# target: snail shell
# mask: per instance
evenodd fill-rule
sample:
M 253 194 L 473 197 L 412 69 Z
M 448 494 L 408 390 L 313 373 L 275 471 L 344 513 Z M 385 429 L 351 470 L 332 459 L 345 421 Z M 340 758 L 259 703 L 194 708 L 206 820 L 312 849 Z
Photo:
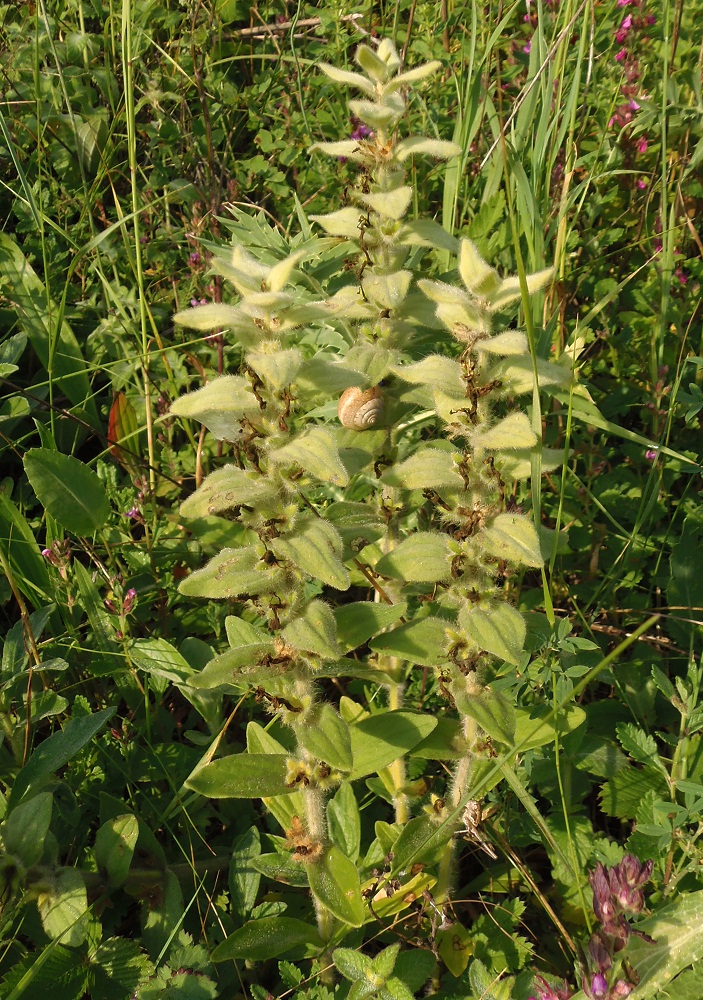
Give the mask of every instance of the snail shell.
M 345 428 L 361 431 L 374 426 L 380 419 L 384 410 L 384 402 L 382 390 L 377 386 L 365 390 L 355 387 L 347 388 L 342 394 L 339 400 L 338 409 L 339 420 Z

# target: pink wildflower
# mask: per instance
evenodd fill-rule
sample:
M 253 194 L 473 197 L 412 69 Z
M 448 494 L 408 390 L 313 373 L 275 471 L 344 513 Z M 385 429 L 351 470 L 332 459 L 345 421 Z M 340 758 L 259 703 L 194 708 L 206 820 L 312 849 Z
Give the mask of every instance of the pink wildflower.
M 531 50 L 531 40 L 527 42 L 527 44 L 523 47 L 523 51 L 527 54 L 529 54 Z
M 676 269 L 675 274 L 679 281 L 682 286 L 686 285 L 688 280 L 688 276 L 684 270 L 680 267 Z
M 629 103 L 629 108 L 633 111 L 639 110 L 640 106 L 636 100 L 632 99 L 631 99 Z
M 637 185 L 638 189 L 643 190 L 647 188 L 649 183 L 647 178 L 638 178 Z
M 645 153 L 648 148 L 648 143 L 647 138 L 643 136 L 638 140 L 636 148 L 638 153 Z
M 626 48 L 623 48 L 617 52 L 615 56 L 615 61 L 620 62 L 624 60 L 627 56 L 627 52 Z

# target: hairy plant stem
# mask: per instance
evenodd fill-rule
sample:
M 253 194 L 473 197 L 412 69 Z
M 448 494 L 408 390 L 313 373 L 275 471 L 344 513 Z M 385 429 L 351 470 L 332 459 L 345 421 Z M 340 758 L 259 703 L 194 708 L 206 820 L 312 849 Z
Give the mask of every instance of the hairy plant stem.
M 456 834 L 453 834 L 446 846 L 439 864 L 438 878 L 434 891 L 435 899 L 440 903 L 450 899 L 455 872 L 456 850 Z M 449 805 L 450 809 L 455 810 L 468 795 L 473 768 L 474 756 L 472 750 L 468 749 L 464 757 L 458 763 L 453 779 Z M 473 746 L 479 734 L 479 727 L 475 720 L 465 714 L 462 719 L 463 736 L 469 749 Z

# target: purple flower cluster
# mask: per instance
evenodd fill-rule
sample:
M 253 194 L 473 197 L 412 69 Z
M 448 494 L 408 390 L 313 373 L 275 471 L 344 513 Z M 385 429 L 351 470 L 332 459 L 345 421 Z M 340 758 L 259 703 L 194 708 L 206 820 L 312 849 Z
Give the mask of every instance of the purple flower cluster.
M 635 113 L 641 108 L 636 98 L 639 94 L 638 82 L 640 75 L 639 65 L 634 52 L 641 49 L 647 38 L 642 36 L 642 32 L 655 23 L 655 15 L 644 15 L 627 12 L 614 34 L 615 41 L 620 47 L 613 59 L 622 66 L 624 77 L 620 90 L 625 99 L 616 109 L 609 122 L 609 127 L 623 130 L 632 123 Z M 641 154 L 647 151 L 649 141 L 643 135 L 635 145 L 636 152 Z M 639 7 L 641 0 L 618 0 L 617 7 Z M 637 186 L 647 187 L 645 183 Z
M 642 863 L 633 854 L 627 854 L 620 863 L 608 868 L 598 862 L 594 871 L 588 875 L 593 893 L 593 908 L 596 917 L 601 926 L 591 937 L 589 945 L 592 973 L 584 973 L 582 984 L 583 992 L 593 1000 L 619 1000 L 629 995 L 636 984 L 624 978 L 617 978 L 613 984 L 609 984 L 607 974 L 613 967 L 613 957 L 625 948 L 632 933 L 650 940 L 646 936 L 632 928 L 626 915 L 640 913 L 644 906 L 643 885 L 650 879 L 653 868 L 653 860 Z

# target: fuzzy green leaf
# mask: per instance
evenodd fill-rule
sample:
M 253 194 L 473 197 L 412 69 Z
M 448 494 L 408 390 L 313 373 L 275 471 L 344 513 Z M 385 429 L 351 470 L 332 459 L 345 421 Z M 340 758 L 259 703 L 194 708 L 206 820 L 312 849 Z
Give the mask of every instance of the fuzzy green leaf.
M 250 332 L 254 325 L 251 320 L 240 308 L 221 303 L 209 303 L 180 311 L 173 316 L 174 322 L 189 329 L 203 332 L 221 328 L 226 328 L 241 331 Z
M 505 356 L 512 355 L 523 355 L 529 353 L 529 347 L 526 335 L 522 331 L 508 330 L 494 336 L 479 340 L 476 344 L 476 350 L 492 354 Z
M 378 603 L 365 601 L 341 605 L 333 610 L 336 621 L 338 641 L 340 646 L 345 652 L 356 648 L 373 636 L 377 636 L 382 630 L 398 621 L 405 613 L 407 609 L 405 602 L 390 606 Z
M 401 270 L 388 274 L 378 274 L 366 269 L 362 277 L 362 287 L 366 298 L 383 310 L 397 310 L 407 295 L 413 275 L 411 271 Z
M 270 547 L 278 559 L 287 559 L 309 576 L 342 591 L 348 589 L 351 581 L 350 574 L 342 562 L 343 544 L 337 531 L 330 523 L 318 517 L 311 515 L 299 519 L 296 523 L 294 532 L 270 541 Z
M 525 516 L 513 514 L 503 513 L 494 517 L 478 536 L 482 548 L 494 557 L 505 560 L 509 563 L 541 568 L 543 563 L 538 536 L 532 521 Z
M 403 186 L 390 191 L 367 194 L 358 194 L 357 198 L 363 204 L 384 217 L 397 221 L 403 218 L 409 207 L 412 197 L 413 189 L 409 186 Z
M 361 226 L 364 220 L 364 214 L 361 209 L 350 207 L 345 208 L 326 214 L 314 214 L 310 216 L 311 221 L 318 223 L 329 235 L 359 241 L 361 232 Z M 317 144 L 316 148 L 335 146 L 350 146 L 354 149 L 358 148 L 357 142 L 341 143 Z M 343 155 L 348 156 L 348 152 L 340 154 L 334 153 L 330 155 Z M 328 152 L 327 148 L 322 151 Z
M 376 637 L 369 645 L 375 651 L 397 656 L 409 662 L 421 665 L 438 665 L 446 661 L 447 636 L 446 629 L 450 623 L 438 618 L 428 617 L 428 618 L 412 621 Z
M 400 487 L 412 490 L 425 488 L 463 490 L 464 482 L 457 469 L 454 456 L 461 457 L 457 451 L 453 453 L 435 448 L 423 448 L 403 462 L 395 465 L 383 473 L 381 480 L 388 485 L 396 488 Z
M 273 853 L 263 854 L 250 861 L 250 865 L 253 870 L 269 878 L 287 885 L 307 888 L 309 884 L 306 865 L 294 860 L 290 853 L 271 852 Z
M 298 466 L 315 479 L 342 487 L 348 485 L 349 477 L 339 455 L 335 441 L 330 432 L 321 427 L 314 427 L 303 432 L 287 444 L 269 453 L 271 460 L 282 465 L 293 465 Z
M 294 348 L 270 353 L 248 352 L 245 357 L 246 364 L 258 374 L 263 382 L 279 390 L 289 385 L 294 379 L 303 361 L 302 355 L 299 349 Z
M 461 367 L 457 361 L 438 355 L 431 355 L 413 364 L 393 367 L 393 373 L 410 384 L 426 385 L 431 388 L 461 399 L 465 397 L 466 387 L 462 374 Z
M 461 690 L 455 685 L 453 692 L 458 710 L 474 719 L 484 730 L 493 739 L 509 746 L 513 744 L 516 727 L 516 719 L 514 706 L 507 696 L 501 692 L 485 688 L 478 693 L 468 692 Z
M 207 476 L 198 489 L 181 504 L 180 512 L 184 517 L 199 518 L 220 513 L 241 504 L 260 508 L 275 502 L 277 496 L 275 490 L 267 479 L 254 473 L 247 472 L 232 465 L 227 465 Z
M 376 88 L 366 77 L 358 73 L 340 69 L 330 64 L 324 62 L 320 62 L 317 67 L 334 81 L 358 88 L 372 98 L 376 95 Z
M 525 621 L 519 611 L 507 603 L 500 601 L 493 601 L 462 609 L 459 614 L 459 623 L 473 641 L 482 649 L 515 665 L 519 664 L 524 646 L 526 631 Z
M 435 582 L 449 579 L 451 575 L 451 563 L 454 555 L 449 538 L 439 533 L 429 532 L 417 532 L 404 540 L 392 551 L 380 559 L 375 568 L 377 573 L 392 578 L 416 582 Z
M 356 950 L 348 948 L 336 948 L 333 953 L 333 961 L 336 968 L 344 977 L 352 982 L 365 977 L 367 973 L 372 971 L 372 960 L 360 952 Z
M 409 137 L 402 140 L 397 144 L 395 152 L 397 160 L 402 163 L 409 157 L 417 154 L 429 156 L 436 159 L 447 159 L 461 154 L 461 147 L 454 142 L 443 140 L 438 140 L 422 137 Z
M 530 448 L 536 444 L 538 440 L 526 414 L 520 412 L 516 412 L 509 415 L 488 429 L 478 431 L 471 437 L 474 447 L 489 449 L 514 449 Z
M 88 912 L 87 892 L 81 872 L 71 868 L 64 868 L 58 872 L 49 891 L 40 893 L 37 899 L 37 903 L 44 931 L 53 940 L 57 940 L 69 947 L 77 947 L 84 941 L 87 931 L 87 922 L 84 918 Z
M 273 592 L 276 588 L 281 576 L 281 572 L 262 562 L 263 551 L 258 547 L 246 546 L 241 548 L 225 548 L 202 568 L 194 571 L 179 584 L 179 592 L 187 596 L 214 598 L 224 598 Z
M 295 728 L 299 742 L 307 751 L 320 760 L 342 771 L 350 771 L 353 763 L 349 727 L 330 704 L 323 703 L 317 705 L 310 711 L 306 713 L 302 723 Z
M 182 396 L 171 404 L 170 412 L 174 415 L 194 419 L 205 425 L 217 439 L 236 441 L 240 435 L 241 428 L 240 420 L 248 413 L 259 410 L 259 404 L 251 389 L 250 383 L 244 378 L 239 376 L 223 376 L 213 380 L 200 389 Z
M 337 627 L 336 620 L 332 611 L 325 603 L 319 600 L 313 600 L 307 606 L 303 615 L 292 620 L 281 633 L 284 641 L 296 649 L 316 654 L 326 659 L 334 659 L 341 656 L 341 651 L 337 642 Z

